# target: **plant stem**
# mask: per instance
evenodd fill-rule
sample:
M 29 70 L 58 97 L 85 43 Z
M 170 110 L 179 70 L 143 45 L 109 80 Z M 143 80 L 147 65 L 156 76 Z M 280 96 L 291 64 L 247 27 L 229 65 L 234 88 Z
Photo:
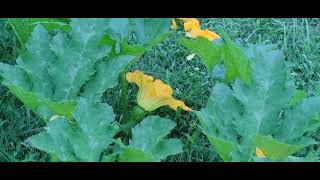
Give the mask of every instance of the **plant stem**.
M 132 109 L 132 110 L 130 114 L 130 118 L 126 121 L 128 122 L 124 122 L 123 129 L 123 130 L 127 135 L 130 132 L 131 128 L 132 128 L 145 117 L 148 113 L 148 112 L 144 110 L 137 105 Z
M 144 110 L 140 107 L 137 104 L 132 110 L 131 112 L 130 121 L 134 122 L 138 122 L 142 120 L 148 113 L 148 112 Z

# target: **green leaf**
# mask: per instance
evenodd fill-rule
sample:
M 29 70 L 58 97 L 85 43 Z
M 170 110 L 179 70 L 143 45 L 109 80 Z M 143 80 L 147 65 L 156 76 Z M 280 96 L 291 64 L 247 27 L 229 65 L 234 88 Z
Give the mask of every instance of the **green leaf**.
M 101 44 L 106 44 L 112 47 L 111 53 L 110 53 L 109 57 L 112 58 L 119 55 L 131 55 L 136 57 L 141 56 L 144 52 L 168 37 L 170 33 L 169 34 L 170 28 L 169 29 L 170 19 L 158 18 L 111 18 L 109 24 L 108 33 L 101 39 Z M 129 46 L 129 38 L 132 34 L 133 32 L 137 37 L 138 42 L 134 44 L 130 43 Z
M 69 31 L 71 29 L 68 23 L 71 21 L 67 18 L 27 18 L 28 20 L 29 26 L 31 26 L 31 28 L 39 24 L 41 24 L 43 26 L 50 32 L 56 29 L 62 30 L 65 31 Z
M 40 24 L 41 25 L 48 31 L 52 31 L 56 29 L 59 29 L 65 31 L 69 31 L 70 29 L 70 25 L 69 27 L 68 21 L 62 18 L 8 18 L 8 21 L 12 27 L 18 39 L 22 46 L 23 48 L 25 44 L 29 39 L 34 28 L 35 27 Z
M 108 33 L 110 38 L 116 41 L 116 43 L 120 43 L 124 38 L 128 37 L 129 32 L 130 28 L 130 23 L 128 18 L 110 18 L 108 25 Z
M 168 119 L 161 118 L 158 116 L 150 116 L 146 118 L 139 124 L 132 129 L 132 138 L 130 141 L 130 146 L 135 148 L 140 149 L 143 151 L 151 151 L 163 138 L 169 134 L 171 129 L 173 129 L 176 125 L 176 124 Z
M 18 57 L 16 66 L 0 64 L 0 75 L 4 78 L 3 82 L 25 105 L 38 114 L 45 114 L 47 119 L 47 115 L 61 115 L 65 116 L 69 119 L 73 118 L 71 114 L 75 106 L 74 100 L 78 95 L 82 86 L 88 81 L 95 72 L 95 65 L 98 60 L 106 55 L 110 48 L 100 45 L 100 41 L 107 27 L 108 19 L 72 19 L 70 26 L 72 27 L 71 32 L 71 38 L 66 38 L 65 34 L 59 33 L 52 38 L 44 27 L 38 24 L 34 29 L 29 40 L 26 44 L 26 51 Z
M 194 53 L 201 57 L 209 72 L 210 71 L 211 72 L 214 66 L 215 65 L 220 63 L 222 59 L 221 58 L 221 48 L 219 47 L 215 44 L 202 37 L 199 37 L 195 39 L 190 39 L 182 38 L 178 39 L 178 43 L 189 49 Z
M 246 51 L 252 62 L 251 68 L 252 74 L 252 86 L 250 87 L 246 86 L 242 81 L 238 80 L 234 83 L 234 95 L 241 103 L 245 107 L 245 112 L 243 116 L 244 121 L 238 121 L 237 125 L 240 135 L 245 136 L 254 135 L 259 133 L 265 135 L 270 134 L 280 127 L 278 116 L 281 110 L 286 107 L 295 90 L 291 85 L 287 83 L 287 73 L 284 58 L 281 52 L 273 49 L 273 46 L 263 45 L 251 45 L 247 47 Z
M 236 149 L 234 148 L 237 144 L 237 137 L 238 135 L 236 130 L 235 121 L 242 120 L 240 116 L 240 106 L 232 94 L 232 90 L 227 86 L 223 84 L 218 83 L 212 90 L 212 94 L 209 99 L 206 107 L 200 111 L 196 111 L 196 114 L 200 121 L 200 124 L 203 130 L 203 133 L 206 135 L 216 151 L 224 161 L 231 161 L 231 152 Z
M 232 160 L 232 153 L 236 150 L 235 145 L 235 144 L 231 142 L 217 137 L 212 137 L 214 136 L 207 135 L 208 139 L 212 145 L 215 150 L 219 155 L 225 162 L 228 162 Z
M 141 55 L 145 52 L 146 48 L 145 48 L 141 45 L 136 44 L 132 45 L 128 45 L 128 38 L 126 38 L 121 42 L 120 47 L 120 52 L 116 53 L 116 51 L 115 49 L 117 44 L 115 40 L 111 39 L 108 35 L 104 35 L 101 41 L 101 44 L 109 45 L 111 48 L 112 49 L 109 55 L 109 58 L 113 59 L 114 58 L 117 56 L 125 55 L 129 55 L 137 57 Z
M 78 103 L 74 113 L 75 118 L 77 123 L 77 127 L 74 131 L 70 138 L 74 148 L 75 154 L 81 159 L 85 161 L 98 161 L 103 150 L 108 147 L 108 145 L 112 143 L 115 132 L 111 125 L 114 120 L 115 116 L 112 109 L 113 108 L 106 104 L 99 104 L 89 101 L 85 99 L 81 98 Z
M 141 44 L 145 46 L 151 46 L 155 44 L 156 44 L 168 36 L 163 34 L 169 34 L 172 19 L 170 18 L 130 18 L 131 23 L 133 27 L 133 31 L 137 37 L 139 44 Z
M 47 105 L 50 110 L 55 114 L 59 115 L 66 116 L 71 119 L 72 117 L 71 113 L 75 107 L 74 102 L 54 102 L 47 99 L 40 93 L 32 92 L 31 89 L 32 86 L 28 77 L 33 77 L 27 75 L 23 69 L 16 66 L 9 65 L 0 63 L 0 74 L 5 80 L 1 83 L 8 88 L 10 92 L 14 94 L 28 107 L 33 111 L 37 112 L 39 106 L 43 104 Z M 36 76 L 39 76 L 40 71 L 35 72 Z M 43 88 L 39 88 L 38 91 L 42 92 Z M 36 90 L 37 88 L 33 88 Z M 39 87 L 41 86 L 36 86 Z
M 110 49 L 106 46 L 100 45 L 101 39 L 107 28 L 108 19 L 72 19 L 70 24 L 71 30 L 69 39 L 61 32 L 51 38 L 46 29 L 40 24 L 36 25 L 26 46 L 26 51 L 18 57 L 16 66 L 0 64 L 0 75 L 4 78 L 3 83 L 27 106 L 36 113 L 47 116 L 51 114 L 66 116 L 68 119 L 72 119 L 72 112 L 75 106 L 74 102 L 84 84 L 95 74 L 95 67 L 97 60 L 105 56 Z
M 202 129 L 204 133 L 211 136 L 215 136 L 229 140 L 236 143 L 237 135 L 235 121 L 239 121 L 240 117 L 240 106 L 236 100 L 232 95 L 232 90 L 227 86 L 218 82 L 212 90 L 212 94 L 209 99 L 206 107 L 199 111 L 195 111 L 197 115 L 200 120 Z
M 107 33 L 102 37 L 101 44 L 104 45 L 108 45 L 112 48 L 109 55 L 109 59 L 112 59 L 118 56 L 128 55 L 133 56 L 136 58 L 140 56 L 147 50 L 151 48 L 155 45 L 169 36 L 169 29 L 167 25 L 168 19 L 162 19 L 152 18 L 154 19 L 146 18 L 111 18 L 109 22 Z M 130 38 L 130 46 L 129 43 L 129 39 L 132 35 L 132 33 L 136 34 L 138 43 L 134 42 L 134 44 Z
M 153 161 L 160 161 L 164 159 L 168 156 L 182 152 L 182 144 L 180 140 L 176 139 L 164 139 L 176 125 L 175 123 L 168 119 L 162 118 L 158 116 L 149 116 L 143 120 L 140 124 L 136 125 L 132 130 L 132 137 L 129 142 L 129 148 L 133 148 L 135 150 L 129 149 L 130 153 L 136 154 L 140 157 L 134 157 L 134 161 L 144 161 L 153 159 Z M 130 158 L 127 155 L 126 158 Z M 128 152 L 124 153 L 128 154 Z
M 73 101 L 67 101 L 55 102 L 45 98 L 40 97 L 39 94 L 35 93 L 31 91 L 26 91 L 18 86 L 16 86 L 6 82 L 2 83 L 8 88 L 11 93 L 15 94 L 16 97 L 24 103 L 24 105 L 31 109 L 33 111 L 37 113 L 41 116 L 41 114 L 38 108 L 42 105 L 46 105 L 48 111 L 50 111 L 50 114 L 65 116 L 69 119 L 73 119 L 72 115 L 72 111 L 73 111 L 75 106 L 75 102 Z
M 69 119 L 73 119 L 72 111 L 73 112 L 74 111 L 76 104 L 76 102 L 72 100 L 70 101 L 64 101 L 56 102 L 48 100 L 45 100 L 44 103 L 54 114 L 67 117 Z
M 13 85 L 5 82 L 6 83 L 3 83 L 9 90 L 11 93 L 16 94 L 14 95 L 26 105 L 24 106 L 26 106 L 32 110 L 32 111 L 37 112 L 37 108 L 38 108 L 42 100 L 39 96 L 39 95 L 33 92 L 27 91 L 26 91 L 18 86 Z
M 239 47 L 236 46 L 226 34 L 222 33 L 221 36 L 223 39 L 225 43 L 222 45 L 223 51 L 224 62 L 226 67 L 226 72 L 225 76 L 226 80 L 231 81 L 235 80 L 238 76 L 239 77 L 246 83 L 246 85 L 250 86 L 252 82 L 251 77 L 251 73 L 250 62 L 249 60 Z
M 29 90 L 30 90 L 32 86 L 31 85 L 30 80 L 27 73 L 20 68 L 16 66 L 11 65 L 2 63 L 0 61 L 0 74 L 3 78 L 2 84 L 5 84 L 15 86 L 19 86 L 24 89 Z
M 278 160 L 267 158 L 259 158 L 255 157 L 253 158 L 254 162 L 319 162 L 315 159 L 312 159 L 303 157 L 299 157 L 289 156 L 289 157 L 282 159 L 276 159 Z
M 142 47 L 144 46 L 138 45 L 132 45 L 130 46 L 126 43 L 122 43 L 121 46 L 121 50 L 120 55 L 129 55 L 137 57 L 141 55 L 145 52 L 146 48 Z
M 286 158 L 289 156 L 290 156 L 299 150 L 305 147 L 304 145 L 299 145 L 287 144 L 277 141 L 279 140 L 274 139 L 270 136 L 265 136 L 257 135 L 255 138 L 255 146 L 262 150 L 262 151 L 267 158 L 275 159 L 278 160 Z
M 314 97 L 310 97 L 305 99 L 299 104 L 285 112 L 285 118 L 279 131 L 277 134 L 277 139 L 278 137 L 281 141 L 289 143 L 293 143 L 299 140 L 306 133 L 315 132 L 320 126 L 320 122 L 315 119 L 314 119 L 317 113 L 320 112 L 320 96 L 316 96 Z
M 178 42 L 189 49 L 194 53 L 198 55 L 203 59 L 204 63 L 209 71 L 211 72 L 214 66 L 220 63 L 222 59 L 224 59 L 224 63 L 226 67 L 226 72 L 225 77 L 227 81 L 232 81 L 239 77 L 248 85 L 251 86 L 251 76 L 250 61 L 245 55 L 240 48 L 235 45 L 226 34 L 222 34 L 224 42 L 220 45 L 213 41 L 213 42 L 209 41 L 203 37 L 199 37 L 195 39 L 179 38 Z
M 305 98 L 302 102 L 288 109 L 288 105 L 294 94 L 295 90 L 294 86 L 287 76 L 287 69 L 283 55 L 279 50 L 274 49 L 274 46 L 259 44 L 245 47 L 244 51 L 251 62 L 252 82 L 251 86 L 247 86 L 243 80 L 237 79 L 232 86 L 232 89 L 226 85 L 220 83 L 216 84 L 206 106 L 207 107 L 195 112 L 199 119 L 202 132 L 206 135 L 216 151 L 224 161 L 249 161 L 253 159 L 252 155 L 257 144 L 255 137 L 273 135 L 275 139 L 258 138 L 258 146 L 272 158 L 283 161 L 289 156 L 301 149 L 318 142 L 310 136 L 319 129 L 320 125 L 319 117 L 320 103 L 320 97 Z
M 172 139 L 164 140 L 160 141 L 155 147 L 152 152 L 152 153 L 156 159 L 160 159 L 158 160 L 164 159 L 168 156 L 173 154 L 177 154 L 182 152 L 182 144 L 180 140 L 175 138 L 170 138 Z
M 45 132 L 42 132 L 27 139 L 26 142 L 36 148 L 58 157 L 61 161 L 73 161 L 76 159 L 73 154 L 73 149 L 68 137 L 69 135 L 70 125 L 67 120 L 62 117 L 59 117 L 48 124 Z
M 84 97 L 93 101 L 99 101 L 100 98 L 107 89 L 115 87 L 118 84 L 118 80 L 119 74 L 134 57 L 135 56 L 128 56 L 124 55 L 122 56 L 116 56 L 114 59 L 108 60 L 99 64 L 95 77 L 88 81 L 84 88 L 83 97 Z
M 157 161 L 152 156 L 152 155 L 146 153 L 140 150 L 134 148 L 128 147 L 126 148 L 124 148 L 119 157 L 119 162 L 153 162 Z
M 33 146 L 48 153 L 56 155 L 61 161 L 69 161 L 74 159 L 78 161 L 91 161 L 95 162 L 100 160 L 100 155 L 113 141 L 113 136 L 115 135 L 115 131 L 111 123 L 113 122 L 115 116 L 111 107 L 106 104 L 99 104 L 80 98 L 74 111 L 75 123 L 72 123 L 64 117 L 59 117 L 51 119 L 46 128 L 46 131 L 31 137 L 27 140 Z M 73 154 L 76 154 L 75 158 L 72 158 Z
M 302 90 L 296 90 L 295 94 L 294 95 L 289 102 L 288 106 L 291 107 L 292 107 L 303 101 L 304 99 L 307 95 L 306 91 Z
M 50 47 L 57 56 L 57 59 L 48 71 L 55 85 L 55 90 L 54 98 L 59 100 L 72 99 L 76 97 L 81 87 L 95 72 L 94 66 L 97 60 L 107 55 L 108 49 L 111 49 L 107 46 L 101 46 L 100 41 L 106 28 L 107 20 L 103 19 L 72 19 L 71 25 L 72 29 L 71 32 L 72 38 L 69 42 L 63 34 L 58 34 L 54 36 Z
M 41 25 L 37 25 L 31 35 L 30 40 L 26 44 L 27 52 L 21 55 L 16 61 L 18 66 L 26 72 L 32 83 L 32 91 L 38 92 L 40 96 L 45 97 L 52 97 L 52 85 L 49 79 L 50 78 L 47 72 L 47 69 L 49 65 L 55 58 L 54 54 L 50 50 L 50 42 L 51 38 L 46 29 L 44 29 Z

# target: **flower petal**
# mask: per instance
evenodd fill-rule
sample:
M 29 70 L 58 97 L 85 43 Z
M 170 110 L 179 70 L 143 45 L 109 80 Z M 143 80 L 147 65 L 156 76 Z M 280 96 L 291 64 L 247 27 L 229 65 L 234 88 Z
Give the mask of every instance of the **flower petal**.
M 153 77 L 152 76 L 148 76 L 143 73 L 142 71 L 136 70 L 136 71 L 132 73 L 130 72 L 126 74 L 126 78 L 129 83 L 134 82 L 139 88 L 144 84 L 148 82 L 152 83 L 151 82 L 153 81 Z
M 155 92 L 156 90 L 156 95 L 159 97 L 171 97 L 173 93 L 173 92 L 172 88 L 168 85 L 163 83 L 161 80 L 155 80 L 153 84 L 154 86 Z
M 136 72 L 130 73 L 130 72 L 126 74 L 126 77 L 129 82 L 132 82 L 138 85 L 139 89 L 138 93 L 137 94 L 137 101 L 138 105 L 146 111 L 153 111 L 162 106 L 169 105 L 172 109 L 177 110 L 177 107 L 181 107 L 183 109 L 187 111 L 191 111 L 191 109 L 185 105 L 182 101 L 176 100 L 172 97 L 173 91 L 171 87 L 160 80 L 157 80 L 153 81 L 153 77 L 145 75 L 143 72 L 137 70 Z
M 194 21 L 191 21 L 184 23 L 184 29 L 186 32 L 198 29 L 200 29 L 200 25 L 199 21 L 195 19 Z
M 187 37 L 196 38 L 199 36 L 203 37 L 209 40 L 210 41 L 212 41 L 221 37 L 217 34 L 208 30 L 209 29 L 202 30 L 199 21 L 195 18 L 178 18 L 178 19 L 183 21 L 184 23 L 184 30 L 186 31 L 186 35 Z
M 221 38 L 220 37 L 220 36 L 214 32 L 210 31 L 207 29 L 205 29 L 203 33 L 204 33 L 205 37 L 206 36 L 208 40 L 213 41 L 215 39 Z
M 171 29 L 172 28 L 173 29 L 177 29 L 177 25 L 175 20 L 173 18 L 172 23 Z
M 184 23 L 194 21 L 199 21 L 195 18 L 178 18 L 178 19 L 183 21 Z
M 194 29 L 196 30 L 192 30 L 190 33 L 192 38 L 197 38 L 199 36 L 203 37 L 209 40 L 209 41 L 213 41 L 213 40 L 221 37 L 217 34 L 208 30 L 209 29 L 204 30 L 198 29 Z
M 179 107 L 186 111 L 192 111 L 192 109 L 188 107 L 184 104 L 185 103 L 179 100 L 172 99 L 169 105 L 172 109 L 177 110 L 177 107 Z
M 265 158 L 266 157 L 261 149 L 260 149 L 256 147 L 256 153 L 257 157 L 261 158 Z

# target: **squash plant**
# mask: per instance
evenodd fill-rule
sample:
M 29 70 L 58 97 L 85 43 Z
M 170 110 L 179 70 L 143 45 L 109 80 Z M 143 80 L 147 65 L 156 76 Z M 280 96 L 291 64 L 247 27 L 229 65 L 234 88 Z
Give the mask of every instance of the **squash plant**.
M 117 85 L 119 73 L 124 70 L 130 61 L 137 59 L 145 51 L 165 38 L 169 35 L 170 19 L 144 19 L 112 18 L 110 19 L 71 19 L 68 23 L 70 30 L 56 28 L 57 32 L 53 36 L 48 32 L 48 28 L 41 23 L 36 23 L 29 37 L 25 33 L 22 45 L 27 38 L 25 51 L 21 51 L 15 65 L 0 63 L 0 74 L 3 79 L 2 83 L 29 108 L 47 122 L 46 126 L 44 131 L 29 138 L 26 143 L 31 145 L 52 155 L 52 160 L 65 161 L 100 161 L 102 153 L 114 142 L 113 136 L 117 133 L 118 127 L 114 121 L 114 115 L 112 109 L 109 105 L 100 102 L 100 98 L 107 89 Z M 121 161 L 134 161 L 127 157 L 131 153 L 145 154 L 151 160 L 158 161 L 173 153 L 181 152 L 181 141 L 174 139 L 165 140 L 165 137 L 176 124 L 160 117 L 148 117 L 147 123 L 141 123 L 132 134 L 132 140 L 121 156 Z M 151 130 L 153 134 L 145 138 L 147 144 L 137 144 L 137 134 Z M 137 35 L 137 43 L 130 43 L 128 38 L 133 35 Z M 10 24 L 14 27 L 22 27 L 17 20 Z M 154 126 L 164 126 L 158 130 L 153 130 Z M 20 23 L 28 23 L 33 20 L 25 20 Z M 21 36 L 20 32 L 16 31 L 17 36 Z M 28 28 L 32 28 L 31 24 Z
M 206 107 L 196 113 L 200 120 L 200 126 L 203 132 L 207 137 L 216 151 L 224 161 L 289 161 L 306 160 L 292 156 L 298 151 L 308 146 L 319 143 L 310 135 L 320 128 L 320 122 L 317 116 L 320 109 L 320 97 L 318 96 L 297 99 L 294 95 L 297 90 L 287 74 L 287 70 L 282 52 L 270 45 L 256 44 L 258 45 L 249 45 L 242 49 L 250 61 L 252 76 L 252 85 L 248 86 L 245 81 L 239 78 L 229 86 L 225 84 L 218 83 L 214 86 Z M 264 157 L 257 156 L 259 152 L 262 152 Z M 255 150 L 259 151 L 256 156 Z
M 66 117 L 60 116 L 53 116 L 44 131 L 27 139 L 26 143 L 38 149 L 45 151 L 51 155 L 53 161 L 66 161 L 70 162 L 83 161 L 87 162 L 108 161 L 106 162 L 115 161 L 125 162 L 144 161 L 161 161 L 170 155 L 182 152 L 182 144 L 180 140 L 172 138 L 171 139 L 165 138 L 176 125 L 175 123 L 170 120 L 156 116 L 150 116 L 144 119 L 142 122 L 132 129 L 132 137 L 129 142 L 129 145 L 124 145 L 120 139 L 113 139 L 119 128 L 114 120 L 115 116 L 113 112 L 112 107 L 104 103 L 96 103 L 86 99 L 80 98 L 73 114 L 76 122 L 70 122 Z M 111 153 L 106 152 L 108 147 Z
M 115 119 L 115 115 L 111 106 L 101 102 L 101 98 L 106 90 L 117 85 L 120 75 L 121 89 L 121 111 L 124 121 L 130 120 L 127 105 L 127 82 L 125 76 L 128 66 L 138 59 L 147 50 L 166 38 L 170 33 L 169 27 L 172 19 L 142 18 L 60 19 L 49 19 L 28 18 L 24 19 L 9 19 L 21 45 L 22 50 L 14 65 L 0 63 L 0 75 L 3 79 L 2 84 L 36 114 L 47 123 L 43 131 L 27 139 L 24 143 L 51 154 L 51 161 L 102 161 L 109 162 L 160 161 L 171 155 L 182 152 L 182 143 L 179 139 L 167 137 L 176 124 L 170 120 L 156 116 L 148 116 L 132 128 L 128 142 L 122 142 L 121 137 L 117 136 L 122 127 Z M 296 152 L 308 146 L 319 143 L 310 135 L 319 129 L 320 96 L 307 97 L 296 90 L 287 73 L 283 55 L 271 45 L 249 45 L 243 48 L 237 47 L 223 32 L 219 43 L 200 37 L 194 39 L 180 38 L 179 43 L 201 57 L 210 74 L 214 66 L 223 62 L 225 66 L 224 83 L 218 83 L 214 86 L 206 107 L 195 112 L 200 121 L 199 128 L 207 137 L 215 150 L 224 161 L 296 161 L 305 160 L 293 156 Z
M 177 40 L 181 45 L 187 48 L 194 53 L 199 56 L 200 56 L 206 66 L 210 74 L 215 66 L 223 62 L 225 67 L 225 81 L 230 82 L 234 81 L 238 77 L 242 79 L 247 85 L 251 86 L 251 75 L 250 62 L 240 48 L 233 42 L 231 40 L 226 34 L 227 33 L 221 32 L 221 38 L 210 41 L 202 37 L 198 37 L 194 39 L 181 38 Z
M 170 20 L 166 19 L 150 19 L 152 20 L 137 19 L 142 22 L 138 25 L 129 24 L 129 19 L 115 19 L 71 19 L 69 32 L 59 32 L 52 37 L 44 27 L 40 24 L 36 25 L 26 45 L 26 51 L 21 54 L 16 61 L 17 65 L 11 65 L 0 63 L 0 74 L 3 78 L 2 83 L 28 107 L 34 112 L 47 121 L 52 115 L 60 115 L 72 119 L 72 113 L 76 105 L 76 100 L 80 97 L 84 97 L 98 102 L 103 93 L 108 89 L 117 85 L 119 73 L 127 66 L 130 61 L 141 56 L 143 52 L 161 40 L 169 33 L 169 27 Z M 128 37 L 133 33 L 134 27 L 142 29 L 150 22 L 162 27 L 163 30 L 155 32 L 147 29 L 140 34 L 142 44 L 128 45 Z M 135 50 L 138 46 L 140 50 L 138 54 Z M 163 27 L 166 23 L 167 31 L 165 31 Z M 103 41 L 107 37 L 109 41 Z M 121 44 L 120 48 L 115 44 Z M 119 53 L 114 49 L 120 49 Z M 124 20 L 127 24 L 123 25 Z

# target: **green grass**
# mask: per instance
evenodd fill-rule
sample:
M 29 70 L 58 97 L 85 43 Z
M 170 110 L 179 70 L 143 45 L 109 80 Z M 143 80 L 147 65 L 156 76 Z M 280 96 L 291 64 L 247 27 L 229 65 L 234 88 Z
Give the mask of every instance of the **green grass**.
M 284 52 L 289 70 L 290 74 L 294 77 L 297 87 L 307 91 L 308 95 L 312 95 L 320 92 L 320 68 L 320 19 L 272 19 L 268 18 L 262 19 L 221 19 L 219 18 L 209 19 L 204 18 L 199 20 L 202 27 L 217 32 L 226 31 L 233 41 L 240 44 L 247 43 L 258 43 L 263 42 L 276 44 Z M 163 81 L 168 84 L 173 88 L 175 98 L 183 101 L 194 110 L 198 110 L 205 106 L 210 93 L 209 91 L 216 81 L 208 73 L 198 56 L 188 62 L 185 57 L 191 53 L 174 41 L 185 34 L 180 31 L 173 33 L 169 38 L 144 54 L 142 58 L 130 67 L 130 71 L 141 70 L 145 73 Z M 45 154 L 21 145 L 22 141 L 33 133 L 37 132 L 42 125 L 40 120 L 31 113 L 14 97 L 2 86 L 0 86 L 0 161 L 11 161 L 32 160 L 43 161 L 47 158 Z M 202 135 L 194 144 L 189 143 L 186 135 L 192 133 L 196 126 L 196 119 L 194 113 L 187 113 L 180 110 L 176 112 L 166 107 L 162 107 L 153 113 L 163 117 L 167 117 L 174 121 L 178 124 L 170 136 L 181 138 L 185 144 L 184 153 L 168 157 L 166 161 L 194 161 L 198 162 L 209 161 L 221 161 L 210 145 L 206 138 Z M 0 18 L 0 61 L 8 63 L 12 63 L 17 55 L 15 49 L 16 45 L 14 35 L 8 24 Z M 118 86 L 107 91 L 104 97 L 104 101 L 112 105 L 119 120 L 120 116 L 119 109 L 120 90 Z M 134 84 L 130 84 L 128 92 L 129 100 L 129 108 L 134 107 L 137 88 Z M 298 153 L 304 155 L 319 150 L 318 146 L 313 146 L 303 151 Z M 320 132 L 314 135 L 319 137 Z
M 21 144 L 27 137 L 32 135 L 40 131 L 40 127 L 43 126 L 40 119 L 33 115 L 28 109 L 24 107 L 22 103 L 10 93 L 8 91 L 4 86 L 0 84 L 0 162 L 4 162 L 29 161 L 45 161 L 46 155 L 35 149 L 27 147 Z M 9 25 L 5 19 L 0 19 L 0 60 L 1 62 L 13 64 L 17 56 L 16 48 L 17 46 L 14 34 Z

